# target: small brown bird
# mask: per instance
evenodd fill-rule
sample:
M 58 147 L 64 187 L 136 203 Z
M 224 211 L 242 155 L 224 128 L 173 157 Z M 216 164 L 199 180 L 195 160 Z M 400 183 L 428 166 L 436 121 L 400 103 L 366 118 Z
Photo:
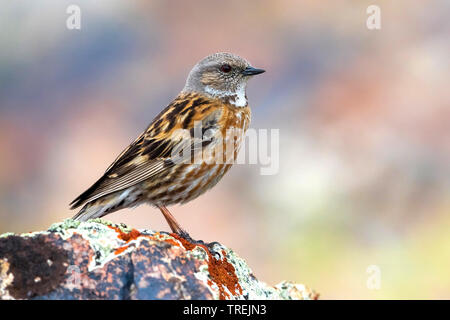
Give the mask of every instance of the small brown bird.
M 159 208 L 173 232 L 190 239 L 186 231 L 179 224 L 165 206 L 185 203 L 196 198 L 217 184 L 235 160 L 242 140 L 250 122 L 250 109 L 247 102 L 246 87 L 249 78 L 266 71 L 251 67 L 248 61 L 230 53 L 216 53 L 205 58 L 195 65 L 189 74 L 184 89 L 152 122 L 144 132 L 122 152 L 106 171 L 102 177 L 70 204 L 72 209 L 84 206 L 72 219 L 83 221 L 101 217 L 123 208 L 136 206 L 143 203 L 148 203 Z

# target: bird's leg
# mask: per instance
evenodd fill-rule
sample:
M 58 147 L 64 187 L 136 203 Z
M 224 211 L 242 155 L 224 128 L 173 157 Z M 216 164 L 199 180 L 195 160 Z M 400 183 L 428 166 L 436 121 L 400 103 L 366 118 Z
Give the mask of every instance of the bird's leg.
M 215 244 L 221 245 L 217 242 L 207 243 L 201 240 L 194 240 L 180 225 L 176 220 L 175 218 L 165 206 L 158 206 L 163 215 L 171 229 L 173 233 L 174 233 L 194 244 L 199 244 L 207 246 L 210 250 L 211 254 L 215 252 L 211 252 L 212 249 Z
M 162 213 L 173 233 L 174 233 L 186 239 L 187 240 L 192 240 L 192 239 L 188 233 L 184 230 L 176 220 L 175 218 L 165 206 L 158 206 L 158 207 Z

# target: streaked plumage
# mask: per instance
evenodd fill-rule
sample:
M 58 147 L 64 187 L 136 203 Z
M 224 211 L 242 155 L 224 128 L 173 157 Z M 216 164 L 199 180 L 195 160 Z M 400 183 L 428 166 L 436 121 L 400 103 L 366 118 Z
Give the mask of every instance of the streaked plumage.
M 191 201 L 215 185 L 231 167 L 232 163 L 226 160 L 235 160 L 242 140 L 250 122 L 250 110 L 245 93 L 245 85 L 251 75 L 262 73 L 263 70 L 251 68 L 248 62 L 232 54 L 218 53 L 207 57 L 197 64 L 190 73 L 185 87 L 178 97 L 163 110 L 140 136 L 123 151 L 109 167 L 101 178 L 71 203 L 71 210 L 83 206 L 73 218 L 82 221 L 100 217 L 123 208 L 148 203 L 161 209 L 173 232 L 184 233 L 165 206 Z M 191 155 L 180 159 L 179 155 L 189 150 Z M 238 129 L 236 137 L 228 132 L 234 128 Z

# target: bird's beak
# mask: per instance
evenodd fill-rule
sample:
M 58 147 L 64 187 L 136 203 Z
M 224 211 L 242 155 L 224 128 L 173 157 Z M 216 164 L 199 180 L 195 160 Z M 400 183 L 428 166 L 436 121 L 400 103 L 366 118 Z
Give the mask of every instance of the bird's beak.
M 254 68 L 250 66 L 249 66 L 241 73 L 246 76 L 251 76 L 263 73 L 266 71 L 262 69 L 260 69 Z

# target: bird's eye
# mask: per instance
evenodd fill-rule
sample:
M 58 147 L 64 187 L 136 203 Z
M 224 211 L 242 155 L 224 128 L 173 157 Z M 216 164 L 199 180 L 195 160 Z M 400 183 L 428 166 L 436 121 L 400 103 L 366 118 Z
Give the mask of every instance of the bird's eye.
M 228 64 L 224 64 L 222 65 L 221 65 L 220 69 L 222 72 L 227 73 L 231 71 L 232 69 L 232 67 Z

